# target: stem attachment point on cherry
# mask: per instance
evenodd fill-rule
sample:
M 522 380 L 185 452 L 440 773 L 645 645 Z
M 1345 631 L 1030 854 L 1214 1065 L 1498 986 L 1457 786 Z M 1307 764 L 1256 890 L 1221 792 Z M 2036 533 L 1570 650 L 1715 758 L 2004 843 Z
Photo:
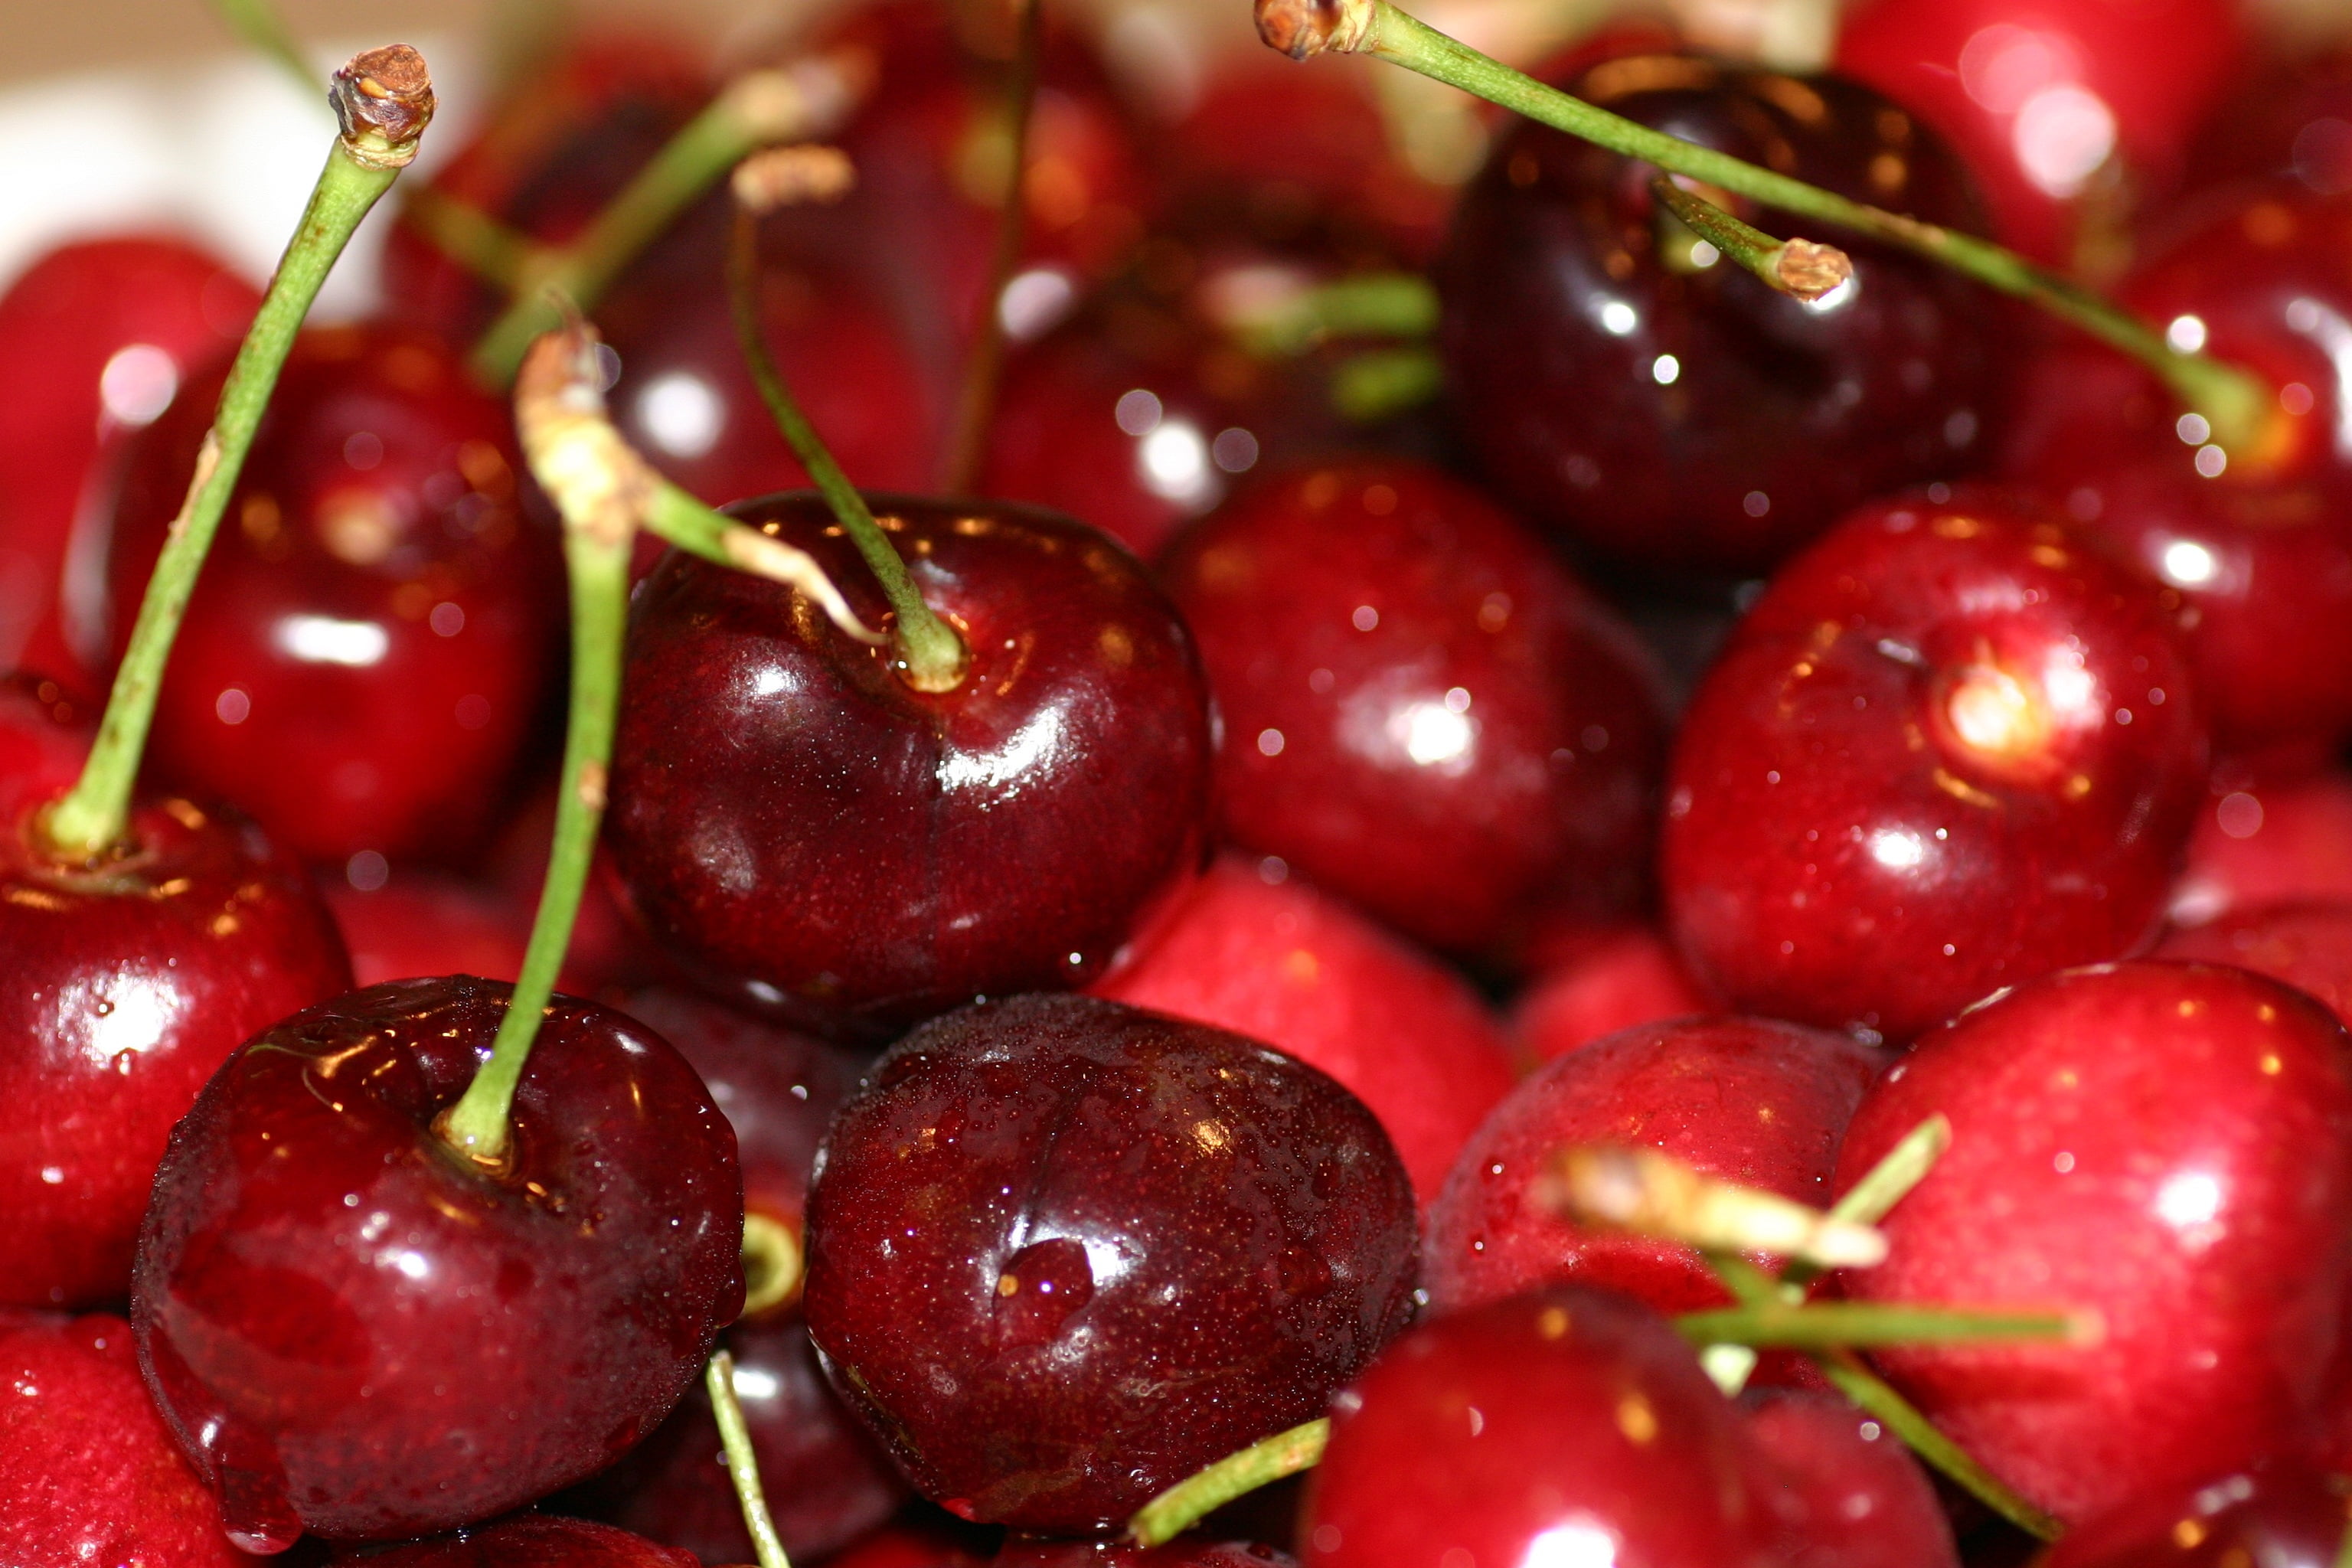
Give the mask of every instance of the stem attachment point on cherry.
M 740 1317 L 748 1320 L 780 1310 L 799 1300 L 805 1272 L 803 1247 L 792 1226 L 759 1210 L 745 1211 L 742 1251 L 747 1289 Z

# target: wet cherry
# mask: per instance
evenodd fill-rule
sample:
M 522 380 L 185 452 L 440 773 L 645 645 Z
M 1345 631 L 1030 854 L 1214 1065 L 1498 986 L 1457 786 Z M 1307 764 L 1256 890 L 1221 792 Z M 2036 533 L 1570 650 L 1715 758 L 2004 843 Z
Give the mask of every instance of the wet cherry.
M 1752 1389 L 1740 1400 L 1750 1435 L 1769 1474 L 1780 1479 L 1774 1498 L 1781 1516 L 1783 1561 L 1791 1568 L 1959 1568 L 1952 1531 L 1925 1471 L 1899 1440 L 1838 1395 L 1776 1388 Z

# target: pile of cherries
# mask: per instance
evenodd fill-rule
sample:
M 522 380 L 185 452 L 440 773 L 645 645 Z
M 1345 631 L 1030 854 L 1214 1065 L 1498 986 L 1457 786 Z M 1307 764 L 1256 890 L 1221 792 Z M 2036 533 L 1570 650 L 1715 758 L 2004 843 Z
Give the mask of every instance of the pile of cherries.
M 1591 38 L 1537 73 L 1592 104 L 1865 203 L 1998 239 L 2104 289 L 2165 339 L 2260 378 L 2258 429 L 2221 431 L 2141 363 L 1913 252 L 1706 191 L 1748 223 L 1845 247 L 1854 281 L 1812 302 L 1777 291 L 1665 210 L 1648 166 L 1514 117 L 1457 192 L 1393 153 L 1370 62 L 1231 60 L 1183 91 L 1133 95 L 1051 0 L 1036 33 L 992 0 L 870 0 L 776 54 L 835 73 L 854 192 L 751 219 L 756 330 L 964 658 L 931 681 L 788 588 L 680 552 L 639 556 L 596 872 L 495 1158 L 453 1148 L 445 1120 L 487 1058 L 531 929 L 556 800 L 567 595 L 558 510 L 534 481 L 483 336 L 510 297 L 446 249 L 453 210 L 553 255 L 691 126 L 720 84 L 657 40 L 586 37 L 521 80 L 395 231 L 380 316 L 299 336 L 172 651 L 128 834 L 97 858 L 59 858 L 39 827 L 76 776 L 259 293 L 180 238 L 120 235 L 51 252 L 0 300 L 0 1551 L 9 1568 L 290 1562 L 688 1568 L 754 1558 L 703 1372 L 722 1348 L 785 1550 L 847 1568 L 1769 1568 L 2024 1563 L 2072 1568 L 2337 1563 L 2352 1518 L 2352 56 L 2287 55 L 2220 0 L 1881 0 L 1852 8 L 1829 75 L 1705 57 L 1646 25 Z M 736 341 L 724 184 L 696 198 L 593 299 L 614 424 L 662 474 L 821 566 L 864 625 L 893 626 L 885 589 L 772 423 Z M 1561 1150 L 1623 1144 L 1822 1210 L 1937 1117 L 1949 1147 L 1878 1223 L 1885 1261 L 1819 1275 L 1571 1216 L 1558 1194 Z M 1772 1300 L 2073 1313 L 2076 1334 L 1702 1355 L 1675 1316 L 1748 1307 Z M 1150 1547 L 1120 1533 L 1154 1497 L 1230 1455 L 1328 1416 L 1320 1463 Z M 993 405 L 961 473 L 957 422 Z

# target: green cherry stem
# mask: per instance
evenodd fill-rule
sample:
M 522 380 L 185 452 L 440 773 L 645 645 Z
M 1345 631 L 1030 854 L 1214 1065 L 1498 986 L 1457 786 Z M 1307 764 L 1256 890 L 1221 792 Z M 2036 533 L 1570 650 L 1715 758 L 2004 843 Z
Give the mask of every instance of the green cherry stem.
M 1435 353 L 1423 344 L 1391 348 L 1366 349 L 1339 363 L 1332 370 L 1329 391 L 1332 407 L 1346 418 L 1363 424 L 1374 423 L 1434 400 L 1443 388 L 1443 365 Z
M 267 0 L 214 0 L 215 8 L 225 22 L 247 43 L 283 68 L 306 98 L 316 89 L 317 75 L 282 18 Z
M 1251 353 L 1265 357 L 1303 355 L 1330 339 L 1360 337 L 1418 340 L 1433 334 L 1438 324 L 1440 306 L 1435 289 L 1420 273 L 1363 272 L 1295 289 L 1253 290 L 1211 307 L 1221 326 Z
M 530 277 L 548 268 L 546 254 L 525 237 L 472 205 L 425 184 L 404 195 L 404 220 L 439 251 L 478 277 L 512 294 L 522 289 Z
M 720 1436 L 726 1466 L 754 1548 L 759 1568 L 790 1568 L 787 1556 L 766 1502 L 753 1447 L 734 1385 L 732 1356 L 723 1349 L 715 1352 L 707 1366 L 705 1383 Z
M 1765 234 L 1666 176 L 1653 181 L 1654 197 L 1702 240 L 1775 289 L 1810 303 L 1822 300 L 1851 281 L 1854 268 L 1843 251 L 1798 237 L 1783 242 Z
M 2014 1492 L 1934 1426 L 1932 1422 L 1889 1384 L 1868 1370 L 1848 1352 L 1816 1354 L 1813 1359 L 1830 1382 L 1852 1402 L 1909 1446 L 1920 1458 L 2011 1522 L 2042 1542 L 2055 1541 L 2063 1531 L 2063 1523 Z
M 842 470 L 795 400 L 766 345 L 759 313 L 758 216 L 782 188 L 799 192 L 799 175 L 788 170 L 781 179 L 775 159 L 749 162 L 732 184 L 737 200 L 728 267 L 730 306 L 742 356 L 778 428 L 877 581 L 893 612 L 891 640 L 904 679 L 918 691 L 943 692 L 961 683 L 970 654 L 961 637 L 926 604 L 905 564 L 859 491 Z M 779 149 L 778 153 L 804 153 L 817 149 Z
M 1384 0 L 1255 0 L 1258 30 L 1267 45 L 1299 59 L 1328 52 L 1373 54 L 1580 139 L 1772 207 L 1880 239 L 1930 258 L 2000 291 L 2025 299 L 2147 364 L 2188 407 L 2205 416 L 2222 445 L 2260 449 L 2273 426 L 2275 405 L 2272 389 L 2242 367 L 2172 348 L 2162 332 L 2093 292 L 1988 241 L 1848 199 L 1709 148 L 1685 142 L 1559 92 L 1422 23 Z
M 88 860 L 110 851 L 125 836 L 131 800 L 167 659 L 199 573 L 290 348 L 317 293 L 359 223 L 414 157 L 435 105 L 431 83 L 423 57 L 406 45 L 394 45 L 359 54 L 333 75 L 330 96 L 341 129 L 301 219 L 226 378 L 212 426 L 199 450 L 190 486 L 149 582 L 91 752 L 75 787 L 47 811 L 42 830 L 50 850 L 65 858 Z
M 2080 1343 L 2097 1338 L 2097 1320 L 2063 1311 L 2004 1311 L 1945 1306 L 1832 1301 L 1806 1305 L 1766 1300 L 1731 1309 L 1685 1313 L 1675 1320 L 1678 1331 L 1696 1344 L 1726 1343 L 1822 1351 L 1843 1347 L 1970 1343 L 2057 1340 Z
M 1130 1517 L 1126 1532 L 1133 1542 L 1147 1549 L 1166 1543 L 1227 1502 L 1318 1463 L 1328 1442 L 1330 1425 L 1328 1417 L 1316 1419 L 1276 1435 L 1215 1462 L 1160 1494 Z

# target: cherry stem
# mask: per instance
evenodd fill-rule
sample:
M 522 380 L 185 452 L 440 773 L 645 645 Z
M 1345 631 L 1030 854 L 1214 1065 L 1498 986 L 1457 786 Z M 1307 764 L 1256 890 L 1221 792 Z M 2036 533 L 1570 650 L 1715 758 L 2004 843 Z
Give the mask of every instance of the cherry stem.
M 527 237 L 475 206 L 426 184 L 406 193 L 402 214 L 407 223 L 446 257 L 510 294 L 520 290 L 531 276 L 547 268 L 546 254 Z
M 1267 45 L 1300 59 L 1326 52 L 1370 53 L 1592 143 L 1772 207 L 1861 233 L 1925 256 L 2004 293 L 2025 299 L 2146 363 L 2189 408 L 2205 416 L 2221 445 L 2260 449 L 2274 418 L 2273 390 L 2244 368 L 2173 348 L 2162 333 L 2095 293 L 1986 240 L 1851 200 L 1717 151 L 1691 143 L 1615 115 L 1536 80 L 1410 16 L 1385 0 L 1255 0 L 1257 28 Z
M 1147 1549 L 1166 1543 L 1222 1506 L 1249 1492 L 1315 1466 L 1321 1459 L 1330 1435 L 1328 1417 L 1310 1421 L 1269 1437 L 1215 1462 L 1157 1496 L 1129 1518 L 1127 1529 L 1129 1539 Z
M 970 654 L 961 637 L 926 605 L 906 565 L 859 491 L 845 476 L 798 405 L 767 348 L 760 321 L 757 216 L 739 196 L 729 259 L 729 291 L 740 352 L 780 431 L 840 524 L 873 573 L 895 615 L 890 637 L 902 676 L 917 691 L 943 692 L 961 683 Z
M 95 859 L 121 843 L 127 830 L 130 804 L 169 654 L 202 566 L 293 342 L 323 281 L 360 222 L 411 161 L 434 110 L 434 96 L 424 59 L 409 46 L 395 45 L 359 54 L 333 75 L 330 95 L 341 131 L 224 385 L 213 424 L 198 451 L 194 476 L 149 582 L 92 750 L 75 787 L 47 811 L 40 829 L 49 849 L 67 859 Z
M 1212 307 L 1222 326 L 1252 353 L 1265 358 L 1302 355 L 1333 338 L 1425 339 L 1438 325 L 1441 306 L 1434 288 L 1419 273 L 1365 272 L 1293 290 L 1275 290 L 1261 296 L 1255 290 Z
M 1924 1179 L 1952 1142 L 1952 1127 L 1948 1118 L 1939 1112 L 1930 1116 L 1899 1141 L 1827 1211 L 1832 1219 L 1874 1226 Z M 1820 1271 L 1804 1263 L 1792 1263 L 1780 1276 L 1791 1300 L 1801 1299 L 1802 1289 Z
M 1371 424 L 1434 400 L 1443 388 L 1443 365 L 1435 353 L 1424 346 L 1413 346 L 1365 350 L 1339 363 L 1332 369 L 1329 394 L 1333 408 L 1345 417 L 1362 424 Z
M 1853 1347 L 2058 1340 L 2079 1344 L 2096 1339 L 2097 1320 L 2065 1311 L 2010 1311 L 1911 1303 L 1824 1302 L 1804 1305 L 1768 1300 L 1733 1309 L 1685 1313 L 1675 1319 L 1676 1329 L 1696 1345 L 1723 1343 L 1820 1351 Z
M 285 69 L 306 97 L 315 90 L 317 79 L 316 70 L 306 58 L 283 19 L 266 0 L 214 0 L 215 7 L 224 21 L 250 46 L 267 56 Z
M 706 1370 L 706 1387 L 721 1439 L 725 1463 L 754 1547 L 759 1568 L 789 1568 L 788 1558 L 771 1515 L 761 1479 L 756 1455 L 734 1385 L 732 1355 L 722 1348 L 712 1355 Z
M 1844 251 L 1799 237 L 1780 242 L 1664 175 L 1653 182 L 1653 195 L 1705 243 L 1775 289 L 1809 303 L 1819 301 L 1851 282 L 1854 269 Z
M 1001 209 L 982 313 L 965 365 L 943 470 L 943 490 L 950 496 L 970 494 L 976 483 L 995 404 L 1004 352 L 1002 295 L 1018 264 L 1024 241 L 1028 152 L 1042 47 L 1044 0 L 1022 0 L 1018 38 L 1006 89 L 1004 110 L 1009 143 L 1006 189 Z

